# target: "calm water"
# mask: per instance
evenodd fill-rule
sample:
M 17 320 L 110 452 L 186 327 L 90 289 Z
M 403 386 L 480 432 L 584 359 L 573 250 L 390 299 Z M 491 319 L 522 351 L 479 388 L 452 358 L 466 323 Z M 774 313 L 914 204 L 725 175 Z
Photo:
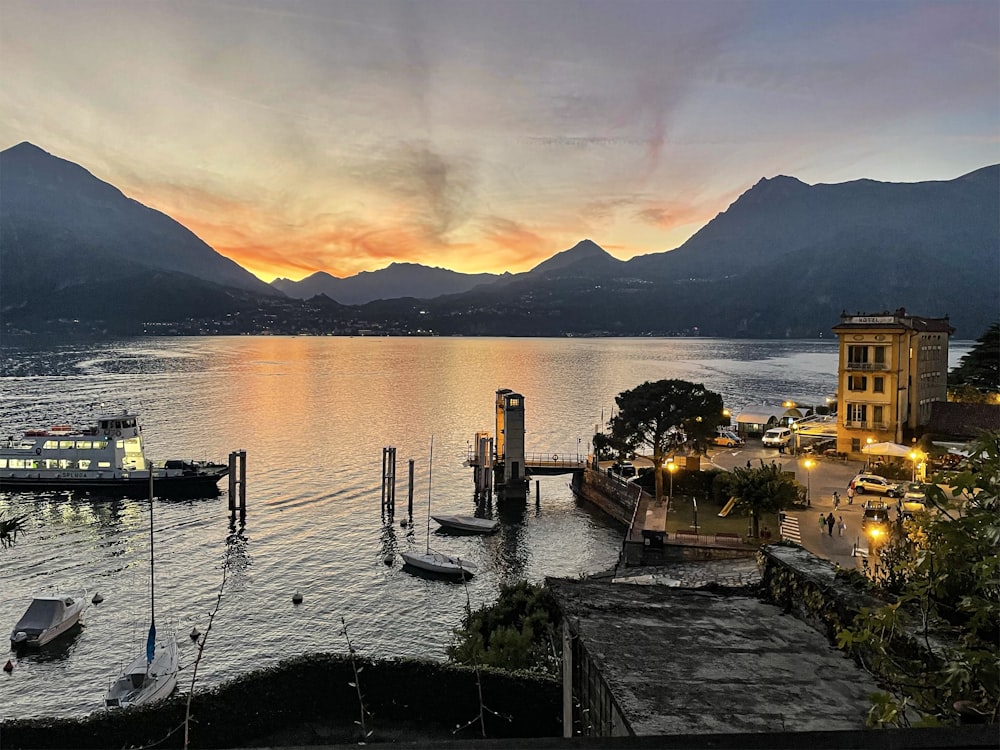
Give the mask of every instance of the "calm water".
M 720 340 L 223 337 L 138 340 L 40 349 L 5 344 L 0 375 L 0 429 L 4 433 L 62 423 L 87 424 L 101 410 L 127 408 L 139 411 L 150 457 L 157 459 L 189 457 L 224 461 L 232 449 L 248 453 L 246 528 L 230 528 L 225 489 L 221 497 L 190 501 L 155 501 L 157 630 L 177 632 L 185 666 L 195 657 L 187 634 L 194 625 L 204 632 L 221 583 L 223 560 L 230 558 L 227 582 L 197 679 L 203 687 L 306 651 L 346 651 L 340 623 L 344 617 L 355 648 L 372 657 L 423 656 L 442 659 L 467 600 L 462 585 L 416 577 L 383 562 L 386 552 L 425 547 L 429 443 L 434 438 L 432 502 L 436 512 L 474 512 L 471 471 L 461 465 L 476 430 L 492 430 L 495 390 L 505 386 L 525 395 L 528 451 L 574 455 L 587 452 L 589 437 L 610 416 L 615 394 L 647 380 L 679 378 L 706 383 L 736 414 L 747 404 L 787 399 L 816 404 L 835 391 L 836 345 L 833 341 L 748 342 Z M 149 622 L 148 502 L 93 500 L 47 494 L 0 494 L 0 515 L 28 514 L 30 524 L 13 549 L 0 550 L 0 619 L 4 639 L 34 594 L 100 592 L 106 600 L 85 610 L 83 628 L 56 648 L 16 659 L 13 675 L 0 674 L 0 718 L 81 715 L 96 709 L 121 663 L 139 651 Z M 467 558 L 481 568 L 467 588 L 474 608 L 494 601 L 499 583 L 601 572 L 615 565 L 623 532 L 574 498 L 565 476 L 540 479 L 541 501 L 503 509 L 501 532 L 488 538 L 443 536 L 432 531 L 431 547 Z M 398 447 L 397 523 L 384 525 L 380 515 L 381 447 Z M 415 459 L 414 529 L 400 528 L 406 504 L 407 460 Z M 969 346 L 952 345 L 953 365 Z M 305 597 L 301 606 L 290 602 L 296 589 Z

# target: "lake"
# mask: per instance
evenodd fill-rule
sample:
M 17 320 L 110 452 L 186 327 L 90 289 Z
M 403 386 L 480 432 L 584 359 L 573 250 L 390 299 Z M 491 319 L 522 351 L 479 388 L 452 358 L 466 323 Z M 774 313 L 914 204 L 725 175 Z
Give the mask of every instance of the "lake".
M 837 341 L 744 341 L 701 339 L 539 339 L 264 337 L 140 338 L 88 344 L 3 343 L 0 425 L 3 434 L 63 423 L 85 426 L 100 413 L 128 408 L 139 413 L 149 457 L 226 460 L 231 450 L 247 450 L 247 515 L 245 528 L 230 525 L 224 479 L 220 497 L 181 501 L 154 500 L 157 630 L 176 633 L 181 643 L 182 689 L 188 687 L 195 648 L 187 633 L 207 629 L 228 561 L 226 582 L 198 674 L 198 686 L 208 686 L 306 651 L 346 652 L 342 617 L 355 648 L 370 657 L 428 657 L 442 660 L 468 601 L 474 609 L 492 603 L 502 582 L 586 575 L 614 567 L 622 541 L 622 529 L 573 497 L 566 477 L 543 477 L 527 502 L 504 507 L 500 532 L 490 537 L 453 537 L 431 532 L 431 547 L 471 560 L 481 571 L 467 586 L 417 577 L 383 560 L 391 552 L 425 548 L 428 492 L 435 511 L 471 514 L 475 509 L 472 474 L 462 463 L 477 431 L 493 431 L 495 391 L 506 387 L 525 395 L 527 452 L 585 456 L 594 431 L 611 416 L 615 395 L 648 380 L 678 378 L 702 383 L 720 394 L 735 416 L 747 405 L 791 399 L 806 404 L 823 403 L 836 389 Z M 14 657 L 14 672 L 0 675 L 0 718 L 83 715 L 97 709 L 118 669 L 141 649 L 149 623 L 149 502 L 140 500 L 91 500 L 62 493 L 0 493 L 0 515 L 28 515 L 28 527 L 12 549 L 0 550 L 0 623 L 11 629 L 35 594 L 103 595 L 104 602 L 86 608 L 83 628 L 40 653 Z M 396 522 L 383 524 L 380 509 L 383 446 L 397 447 Z M 415 462 L 414 524 L 405 528 L 408 460 Z M 952 367 L 972 345 L 952 342 Z M 427 487 L 431 437 L 434 441 L 432 487 Z

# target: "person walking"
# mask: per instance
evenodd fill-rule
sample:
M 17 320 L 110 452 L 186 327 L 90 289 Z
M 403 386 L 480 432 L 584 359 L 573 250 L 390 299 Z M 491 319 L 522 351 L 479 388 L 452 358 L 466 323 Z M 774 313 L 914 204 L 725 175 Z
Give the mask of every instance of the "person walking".
M 832 511 L 826 519 L 826 524 L 828 528 L 828 535 L 832 537 L 833 529 L 836 524 Z
M 837 491 L 833 491 L 833 503 L 834 509 L 838 509 L 839 507 L 840 500 L 839 495 Z
M 838 526 L 839 532 L 839 536 L 843 537 L 845 533 L 846 529 L 846 524 L 844 520 L 842 514 L 839 518 Z
M 853 485 L 849 486 L 847 491 L 848 505 L 853 505 L 853 501 L 855 494 L 855 490 Z
M 825 528 L 827 524 L 827 520 L 825 514 L 820 513 L 819 518 L 819 522 L 821 531 Z

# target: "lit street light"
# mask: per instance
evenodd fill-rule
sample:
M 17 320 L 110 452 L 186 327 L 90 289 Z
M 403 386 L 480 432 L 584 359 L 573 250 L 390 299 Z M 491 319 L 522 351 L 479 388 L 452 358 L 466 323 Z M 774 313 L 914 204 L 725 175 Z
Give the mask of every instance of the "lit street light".
M 807 506 L 811 507 L 811 470 L 815 464 L 812 460 L 807 458 L 804 462 L 804 465 L 807 471 Z
M 866 444 L 868 449 L 867 453 L 868 453 L 866 465 L 866 470 L 871 469 L 871 445 L 875 442 L 871 436 L 866 439 Z
M 669 486 L 668 503 L 667 508 L 670 509 L 672 503 L 673 483 L 673 476 L 677 468 L 672 457 L 667 459 L 667 467 L 669 474 Z
M 698 509 L 697 502 L 696 498 L 692 498 L 693 508 L 693 512 L 694 528 L 696 535 L 698 532 Z
M 917 462 L 920 454 L 916 451 L 910 451 L 909 457 L 912 463 L 911 478 L 911 482 L 915 482 L 916 480 Z

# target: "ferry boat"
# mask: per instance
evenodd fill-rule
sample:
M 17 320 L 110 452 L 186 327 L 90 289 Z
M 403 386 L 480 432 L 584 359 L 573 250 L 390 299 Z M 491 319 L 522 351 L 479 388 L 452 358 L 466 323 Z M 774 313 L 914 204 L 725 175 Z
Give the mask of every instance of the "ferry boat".
M 142 431 L 137 415 L 125 411 L 119 414 L 98 417 L 96 425 L 82 429 L 63 424 L 43 429 L 27 430 L 20 436 L 0 440 L 0 491 L 47 490 L 83 490 L 120 495 L 148 496 L 151 471 L 154 493 L 160 496 L 218 494 L 217 482 L 230 471 L 228 465 L 184 459 L 167 460 L 158 464 L 146 459 Z

